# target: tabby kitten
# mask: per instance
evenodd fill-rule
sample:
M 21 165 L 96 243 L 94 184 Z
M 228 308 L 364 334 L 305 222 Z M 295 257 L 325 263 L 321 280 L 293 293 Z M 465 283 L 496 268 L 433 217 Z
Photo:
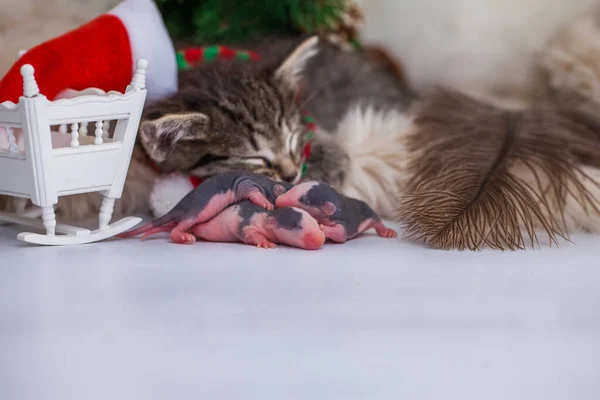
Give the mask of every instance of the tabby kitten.
M 234 169 L 243 169 L 265 174 L 278 179 L 293 182 L 299 178 L 302 149 L 305 142 L 305 130 L 296 100 L 296 86 L 299 74 L 308 58 L 313 54 L 315 40 L 305 43 L 280 65 L 274 67 L 249 61 L 214 61 L 180 73 L 179 92 L 170 97 L 147 107 L 142 118 L 139 139 L 144 148 L 159 169 L 165 172 L 185 170 L 197 176 L 204 177 Z

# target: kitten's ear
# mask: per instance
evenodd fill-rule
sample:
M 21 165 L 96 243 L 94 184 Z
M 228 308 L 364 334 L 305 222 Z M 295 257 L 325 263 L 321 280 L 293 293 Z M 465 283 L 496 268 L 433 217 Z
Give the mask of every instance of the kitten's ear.
M 166 158 L 171 148 L 178 142 L 184 140 L 197 140 L 206 137 L 209 119 L 205 114 L 199 113 L 190 113 L 188 114 L 170 114 L 154 120 L 147 120 L 143 122 L 140 127 L 140 139 L 150 157 L 157 162 L 163 162 Z
M 305 67 L 309 59 L 318 53 L 317 46 L 319 42 L 318 36 L 313 36 L 301 43 L 283 62 L 277 69 L 275 75 L 289 84 L 293 87 L 295 87 L 300 79 L 301 74 Z

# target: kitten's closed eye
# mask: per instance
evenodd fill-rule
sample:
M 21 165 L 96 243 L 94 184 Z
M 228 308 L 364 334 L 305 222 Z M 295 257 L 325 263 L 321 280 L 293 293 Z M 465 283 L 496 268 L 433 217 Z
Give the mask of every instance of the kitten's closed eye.
M 258 156 L 255 157 L 251 156 L 252 157 L 247 157 L 243 158 L 244 161 L 252 164 L 264 166 L 268 168 L 272 168 L 273 166 L 271 161 L 264 157 Z
M 229 159 L 229 156 L 225 155 L 207 154 L 203 156 L 193 168 L 196 168 L 205 166 L 213 163 L 225 161 Z

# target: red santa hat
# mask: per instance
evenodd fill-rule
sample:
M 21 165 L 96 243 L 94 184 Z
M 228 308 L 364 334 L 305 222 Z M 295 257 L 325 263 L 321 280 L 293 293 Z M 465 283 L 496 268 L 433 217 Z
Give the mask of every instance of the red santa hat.
M 149 61 L 146 86 L 147 87 L 147 103 L 162 98 L 177 90 L 177 64 L 175 50 L 158 9 L 152 0 L 124 0 L 113 9 L 78 28 L 30 49 L 21 56 L 0 82 L 0 102 L 7 101 L 17 102 L 22 93 L 22 81 L 19 70 L 23 64 L 32 64 L 36 71 L 36 79 L 41 92 L 52 100 L 64 89 L 82 90 L 92 87 L 108 91 L 115 90 L 124 92 L 134 73 L 136 60 L 143 58 Z

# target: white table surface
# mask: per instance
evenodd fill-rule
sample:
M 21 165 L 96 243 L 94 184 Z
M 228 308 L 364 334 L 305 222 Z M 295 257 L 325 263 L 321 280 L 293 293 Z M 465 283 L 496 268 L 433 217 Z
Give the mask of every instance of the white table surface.
M 600 394 L 600 237 L 582 235 L 559 248 L 520 252 L 450 252 L 430 250 L 401 240 L 383 240 L 370 235 L 343 245 L 331 245 L 314 252 L 284 248 L 268 251 L 242 245 L 200 243 L 190 247 L 171 244 L 162 235 L 148 241 L 120 240 L 73 247 L 34 247 L 16 241 L 17 227 L 0 227 L 0 400 L 103 399 L 202 399 L 211 400 L 244 399 L 276 400 L 355 399 L 598 400 Z

